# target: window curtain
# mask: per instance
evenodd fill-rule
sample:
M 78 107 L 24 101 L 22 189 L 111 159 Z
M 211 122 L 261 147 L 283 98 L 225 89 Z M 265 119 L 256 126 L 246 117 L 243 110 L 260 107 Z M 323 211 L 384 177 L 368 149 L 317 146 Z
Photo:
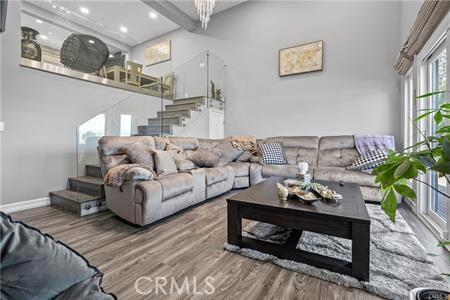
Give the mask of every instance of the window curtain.
M 408 71 L 412 64 L 414 59 L 414 55 L 420 52 L 420 51 L 444 17 L 446 16 L 450 9 L 450 1 L 445 0 L 441 1 L 432 0 L 434 1 L 424 1 L 415 22 L 410 30 L 409 36 L 408 37 L 400 52 L 399 56 L 393 68 L 399 73 L 403 75 Z

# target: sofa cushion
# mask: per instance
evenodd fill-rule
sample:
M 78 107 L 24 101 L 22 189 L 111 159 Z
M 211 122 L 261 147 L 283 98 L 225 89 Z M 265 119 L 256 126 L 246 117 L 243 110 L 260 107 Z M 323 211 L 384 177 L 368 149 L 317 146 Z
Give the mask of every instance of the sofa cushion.
M 220 149 L 210 148 L 198 148 L 198 149 L 189 154 L 188 153 L 188 158 L 194 162 L 197 165 L 201 167 L 205 167 L 209 168 L 211 167 L 215 167 L 218 165 L 222 152 Z
M 168 151 L 155 150 L 154 153 L 155 165 L 156 173 L 159 175 L 168 175 L 177 173 L 177 168 L 175 162 L 173 158 Z
M 336 167 L 322 167 L 314 169 L 314 179 L 317 180 L 332 181 L 337 182 L 341 181 L 353 183 L 356 183 L 363 186 L 367 186 L 378 187 L 378 186 L 375 182 L 375 176 L 370 174 L 365 173 L 360 171 L 351 171 L 344 168 Z
M 147 166 L 152 169 L 154 169 L 155 165 L 153 156 L 154 150 L 156 148 L 151 148 L 144 144 L 136 143 L 127 146 L 126 150 L 126 154 L 131 163 L 137 164 L 141 164 Z
M 226 139 L 225 139 L 216 146 L 215 148 L 220 150 L 223 151 L 218 164 L 219 168 L 221 166 L 227 165 L 226 164 L 233 161 L 241 155 L 242 151 L 237 149 L 233 147 L 230 140 Z
M 289 164 L 297 164 L 300 162 L 307 162 L 311 168 L 316 167 L 317 163 L 317 155 L 319 144 L 319 137 L 315 136 L 281 136 L 277 137 L 270 137 L 265 141 L 272 142 L 279 142 L 283 144 L 283 148 L 285 152 L 285 157 Z
M 152 148 L 155 148 L 155 143 L 153 137 L 147 136 L 133 136 L 129 137 L 107 136 L 103 136 L 98 142 L 100 154 L 102 156 L 106 155 L 125 154 L 127 146 L 135 143 L 139 143 L 147 145 Z
M 297 165 L 263 165 L 261 171 L 262 177 L 267 178 L 272 176 L 276 176 L 288 178 L 293 178 L 297 177 L 297 174 L 299 174 L 299 170 Z
M 235 176 L 249 176 L 250 170 L 250 163 L 248 162 L 231 162 L 226 165 L 228 165 L 232 167 L 235 173 Z
M 174 174 L 161 177 L 158 180 L 161 185 L 162 189 L 162 199 L 163 201 L 174 197 L 193 189 L 193 178 L 191 174 L 187 173 L 177 173 L 179 174 Z
M 51 237 L 34 228 L 21 222 L 12 221 L 10 216 L 0 212 L 0 230 L 1 240 L 0 244 L 1 262 L 1 275 L 0 282 L 1 288 L 0 299 L 52 299 L 70 287 L 100 274 L 98 269 L 91 266 L 85 258 L 64 244 L 56 241 Z
M 209 185 L 220 182 L 226 180 L 228 175 L 228 171 L 226 167 L 217 167 L 213 168 L 204 168 L 205 172 L 206 184 Z
M 171 143 L 178 146 L 184 150 L 194 150 L 198 148 L 199 146 L 199 142 L 197 138 L 191 137 L 169 137 L 170 143 Z
M 359 156 L 359 154 L 355 147 L 354 136 L 350 135 L 346 136 L 329 136 L 321 137 L 319 142 L 318 165 L 320 167 L 345 167 L 351 165 Z
M 168 137 L 160 137 L 156 136 L 152 138 L 154 138 L 155 146 L 156 150 L 165 150 L 166 146 L 170 143 L 170 141 Z

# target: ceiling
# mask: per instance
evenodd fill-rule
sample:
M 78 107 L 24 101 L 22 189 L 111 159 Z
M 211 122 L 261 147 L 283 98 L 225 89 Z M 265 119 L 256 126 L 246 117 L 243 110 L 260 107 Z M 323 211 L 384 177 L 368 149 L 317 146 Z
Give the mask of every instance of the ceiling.
M 199 18 L 194 2 L 194 0 L 171 0 L 170 2 L 172 3 L 190 17 L 195 20 L 199 20 Z M 247 0 L 216 0 L 216 3 L 214 9 L 214 13 L 218 13 L 240 4 L 249 1 Z
M 113 44 L 117 48 L 132 47 L 181 27 L 173 21 L 167 18 L 139 0 L 117 1 L 93 1 L 39 0 L 37 1 L 26 1 L 23 6 L 23 10 L 27 15 L 23 21 L 23 26 L 30 26 L 48 37 L 44 43 L 56 46 L 60 45 L 69 32 L 98 33 L 107 38 L 105 42 L 109 45 Z M 185 14 L 195 21 L 199 20 L 193 0 L 172 0 L 171 3 Z M 216 0 L 215 14 L 247 1 Z M 89 12 L 82 13 L 82 8 L 86 8 Z M 155 18 L 150 17 L 151 13 L 157 14 Z M 126 27 L 126 32 L 121 31 L 121 27 Z M 38 18 L 43 22 L 37 23 Z

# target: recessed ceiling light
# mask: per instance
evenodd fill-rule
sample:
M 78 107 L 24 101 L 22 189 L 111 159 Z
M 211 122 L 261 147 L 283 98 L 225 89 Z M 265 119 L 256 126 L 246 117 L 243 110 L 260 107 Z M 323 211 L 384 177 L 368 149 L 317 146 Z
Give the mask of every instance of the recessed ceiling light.
M 93 40 L 89 40 L 87 41 L 91 44 L 94 44 L 96 42 Z
M 89 14 L 89 9 L 85 7 L 80 7 L 80 12 L 84 14 Z
M 43 22 L 42 20 L 38 19 L 36 19 L 36 22 L 40 24 L 44 23 Z
M 70 14 L 70 11 L 66 11 L 67 14 Z
M 48 40 L 48 37 L 44 35 L 40 35 L 40 38 L 43 40 Z
M 150 18 L 155 19 L 157 18 L 157 14 L 154 12 L 150 12 L 149 15 Z
M 56 5 L 52 5 L 52 6 L 55 10 L 57 8 Z
M 109 58 L 113 58 L 115 56 L 113 54 L 109 54 Z
M 127 33 L 128 29 L 125 27 L 124 26 L 120 26 L 120 31 L 124 33 Z

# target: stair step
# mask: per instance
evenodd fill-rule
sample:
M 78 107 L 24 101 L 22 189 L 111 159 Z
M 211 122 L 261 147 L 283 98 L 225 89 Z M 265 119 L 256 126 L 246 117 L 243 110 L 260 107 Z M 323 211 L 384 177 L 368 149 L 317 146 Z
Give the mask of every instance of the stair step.
M 138 135 L 159 135 L 161 132 L 161 125 L 141 125 L 143 126 L 138 126 Z M 163 125 L 162 132 L 163 134 L 167 134 L 169 135 L 173 134 L 173 125 L 169 125 L 171 124 L 167 125 Z
M 198 103 L 205 104 L 205 98 L 207 97 L 202 96 L 199 96 L 195 97 L 183 98 L 177 99 L 173 99 L 173 104 L 180 104 L 196 102 Z
M 167 117 L 181 117 L 190 118 L 191 116 L 191 110 L 189 109 L 178 109 L 180 110 L 162 111 L 164 112 L 158 111 L 157 113 L 157 117 L 161 117 L 164 116 L 164 118 Z
M 163 125 L 183 125 L 183 120 L 186 118 L 180 117 L 164 117 L 163 119 L 159 118 L 149 118 L 148 121 L 148 125 L 161 125 L 161 120 L 163 120 Z
M 199 107 L 203 104 L 196 102 L 191 102 L 187 103 L 175 104 L 166 105 L 165 107 L 166 111 L 170 111 L 183 109 L 198 110 L 199 110 Z
M 74 191 L 68 190 L 64 190 L 60 191 L 50 192 L 50 202 L 52 206 L 55 206 L 74 213 L 80 216 L 84 216 L 106 210 L 106 201 L 104 197 L 101 197 Z
M 71 191 L 79 192 L 90 195 L 103 198 L 105 197 L 104 186 L 103 178 L 98 177 L 86 176 L 81 176 L 77 177 L 69 177 L 69 187 Z
M 102 171 L 101 172 L 101 167 L 97 165 L 93 165 L 87 164 L 85 167 L 85 171 L 87 176 L 103 178 Z

